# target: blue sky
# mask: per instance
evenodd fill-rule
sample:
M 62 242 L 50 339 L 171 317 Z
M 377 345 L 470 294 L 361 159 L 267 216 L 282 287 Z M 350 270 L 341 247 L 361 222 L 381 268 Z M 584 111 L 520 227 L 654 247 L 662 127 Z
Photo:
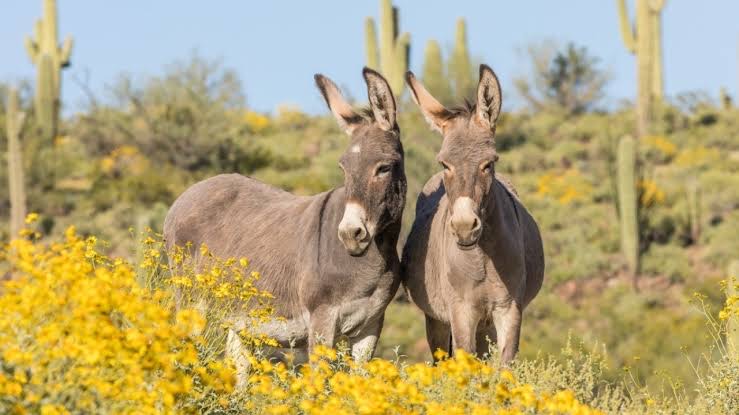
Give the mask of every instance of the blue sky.
M 311 113 L 323 113 L 324 105 L 313 85 L 314 72 L 324 72 L 354 96 L 363 99 L 365 95 L 360 71 L 364 63 L 363 21 L 366 15 L 378 16 L 379 5 L 377 0 L 361 1 L 236 1 L 138 0 L 116 1 L 59 0 L 60 36 L 71 34 L 75 37 L 72 67 L 65 71 L 64 96 L 67 113 L 82 108 L 84 93 L 70 78 L 71 74 L 82 78 L 87 72 L 92 90 L 100 96 L 121 72 L 134 75 L 161 74 L 168 63 L 189 57 L 195 49 L 204 58 L 221 60 L 225 66 L 236 70 L 243 82 L 249 106 L 261 111 L 273 111 L 281 103 L 294 104 Z M 529 43 L 549 39 L 564 43 L 572 41 L 587 47 L 614 76 L 607 90 L 610 104 L 633 96 L 635 91 L 635 59 L 624 49 L 619 35 L 616 5 L 614 0 L 421 1 L 395 0 L 401 14 L 401 30 L 410 32 L 412 37 L 411 69 L 420 73 L 426 41 L 431 38 L 438 39 L 447 52 L 452 45 L 456 17 L 466 17 L 468 24 L 468 40 L 472 54 L 493 67 L 501 78 L 507 105 L 517 105 L 511 80 L 527 66 L 521 52 Z M 687 91 L 702 90 L 716 96 L 720 87 L 725 85 L 735 97 L 739 80 L 739 0 L 668 0 L 663 16 L 665 85 L 668 96 Z M 41 13 L 41 0 L 0 0 L 0 81 L 33 79 L 35 68 L 30 64 L 23 47 L 23 37 L 31 33 L 33 22 Z

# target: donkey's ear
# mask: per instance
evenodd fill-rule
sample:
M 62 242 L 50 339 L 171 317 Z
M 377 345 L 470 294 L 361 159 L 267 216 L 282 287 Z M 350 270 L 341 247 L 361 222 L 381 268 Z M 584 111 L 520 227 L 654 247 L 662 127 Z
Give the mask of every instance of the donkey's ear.
M 364 120 L 360 115 L 356 113 L 343 97 L 335 83 L 328 78 L 320 74 L 316 74 L 314 78 L 317 86 L 331 111 L 334 115 L 341 129 L 350 135 Z
M 369 102 L 375 120 L 381 129 L 388 131 L 393 130 L 397 128 L 396 117 L 396 105 L 393 93 L 386 79 L 379 73 L 369 68 L 365 67 L 363 70 L 363 76 L 367 85 Z
M 501 110 L 502 98 L 500 85 L 497 77 L 490 67 L 484 64 L 480 64 L 480 77 L 477 94 L 477 119 L 486 127 L 493 128 Z
M 426 90 L 424 86 L 417 80 L 412 72 L 408 71 L 405 78 L 408 85 L 411 91 L 411 95 L 426 119 L 432 127 L 443 134 L 443 130 L 446 124 L 451 117 L 451 112 L 448 110 Z

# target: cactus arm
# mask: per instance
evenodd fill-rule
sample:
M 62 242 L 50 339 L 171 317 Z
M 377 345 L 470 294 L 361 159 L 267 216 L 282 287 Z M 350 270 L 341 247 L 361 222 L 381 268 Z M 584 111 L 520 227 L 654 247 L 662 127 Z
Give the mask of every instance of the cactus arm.
M 622 250 L 625 257 L 631 274 L 634 278 L 638 274 L 639 264 L 639 239 L 637 215 L 636 164 L 636 159 L 635 140 L 630 136 L 625 136 L 618 143 L 617 166 L 618 190 Z
M 366 61 L 366 65 L 370 68 L 375 70 L 379 69 L 377 60 L 378 62 L 377 38 L 375 24 L 373 17 L 367 17 L 365 21 Z
M 651 11 L 655 13 L 661 13 L 661 12 L 665 5 L 665 0 L 648 0 L 648 4 Z
M 392 63 L 393 64 L 391 72 L 388 75 L 391 88 L 397 96 L 401 95 L 404 89 L 404 76 L 408 66 L 408 59 L 410 43 L 410 34 L 406 32 L 401 35 L 397 40 L 394 49 L 394 55 Z
M 72 37 L 68 35 L 65 39 L 59 51 L 59 56 L 60 65 L 63 69 L 70 65 L 70 57 L 74 42 Z
M 39 48 L 43 42 L 43 20 L 38 18 L 34 24 L 33 35 L 35 42 L 39 44 Z
M 627 7 L 625 0 L 616 0 L 618 8 L 620 32 L 624 45 L 629 52 L 633 54 L 636 53 L 636 36 L 630 22 Z
M 34 42 L 32 38 L 27 35 L 24 40 L 24 45 L 27 53 L 30 59 L 33 64 L 37 64 L 38 54 L 39 56 L 39 52 L 38 43 Z

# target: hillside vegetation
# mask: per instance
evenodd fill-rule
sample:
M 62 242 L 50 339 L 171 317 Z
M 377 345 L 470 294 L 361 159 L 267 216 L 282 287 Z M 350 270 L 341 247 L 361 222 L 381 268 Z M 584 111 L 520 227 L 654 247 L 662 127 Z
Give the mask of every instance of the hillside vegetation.
M 669 372 L 677 382 L 695 379 L 687 358 L 694 360 L 706 352 L 713 339 L 702 331 L 703 314 L 692 305 L 694 292 L 704 293 L 713 309 L 724 300 L 718 284 L 730 259 L 739 249 L 739 141 L 739 111 L 720 108 L 696 94 L 659 108 L 658 133 L 639 141 L 638 151 L 642 174 L 639 181 L 642 266 L 635 292 L 619 244 L 619 227 L 614 176 L 617 140 L 631 130 L 634 122 L 630 109 L 569 114 L 551 110 L 506 112 L 498 126 L 497 145 L 502 157 L 495 169 L 510 177 L 543 231 L 547 262 L 545 287 L 525 315 L 522 354 L 528 357 L 559 351 L 568 339 L 605 350 L 609 377 L 619 376 L 622 367 L 632 367 L 640 380 L 659 385 Z M 314 194 L 342 184 L 343 177 L 336 163 L 348 141 L 329 116 L 310 116 L 290 107 L 281 108 L 274 114 L 260 114 L 246 108 L 240 82 L 232 72 L 196 57 L 138 83 L 124 78 L 113 88 L 111 97 L 91 102 L 88 109 L 63 120 L 54 143 L 47 143 L 30 126 L 25 133 L 27 187 L 29 211 L 38 212 L 43 235 L 56 235 L 71 224 L 83 235 L 96 235 L 112 254 L 133 258 L 137 245 L 132 233 L 148 227 L 159 230 L 168 207 L 179 193 L 198 180 L 223 172 L 240 172 L 299 194 Z M 429 129 L 413 104 L 403 97 L 400 118 L 409 186 L 403 234 L 407 233 L 413 215 L 415 198 L 425 180 L 439 169 L 434 158 L 442 139 Z M 391 358 L 395 346 L 413 361 L 427 359 L 421 317 L 408 303 L 398 302 L 389 309 L 382 354 Z M 6 194 L 6 169 L 0 170 L 0 194 Z M 0 148 L 6 147 L 5 136 L 0 133 Z M 33 126 L 34 111 L 28 113 Z

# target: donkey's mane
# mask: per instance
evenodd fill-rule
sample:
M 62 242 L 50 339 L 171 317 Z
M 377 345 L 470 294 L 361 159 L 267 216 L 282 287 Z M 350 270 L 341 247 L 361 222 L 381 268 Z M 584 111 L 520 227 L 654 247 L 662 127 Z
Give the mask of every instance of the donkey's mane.
M 476 113 L 476 103 L 465 98 L 463 104 L 449 108 L 448 107 L 446 113 L 442 114 L 443 120 L 448 120 L 453 118 L 462 117 L 469 118 Z
M 368 106 L 359 107 L 356 111 L 361 117 L 370 122 L 374 122 L 375 121 L 375 117 L 374 113 L 370 107 Z

